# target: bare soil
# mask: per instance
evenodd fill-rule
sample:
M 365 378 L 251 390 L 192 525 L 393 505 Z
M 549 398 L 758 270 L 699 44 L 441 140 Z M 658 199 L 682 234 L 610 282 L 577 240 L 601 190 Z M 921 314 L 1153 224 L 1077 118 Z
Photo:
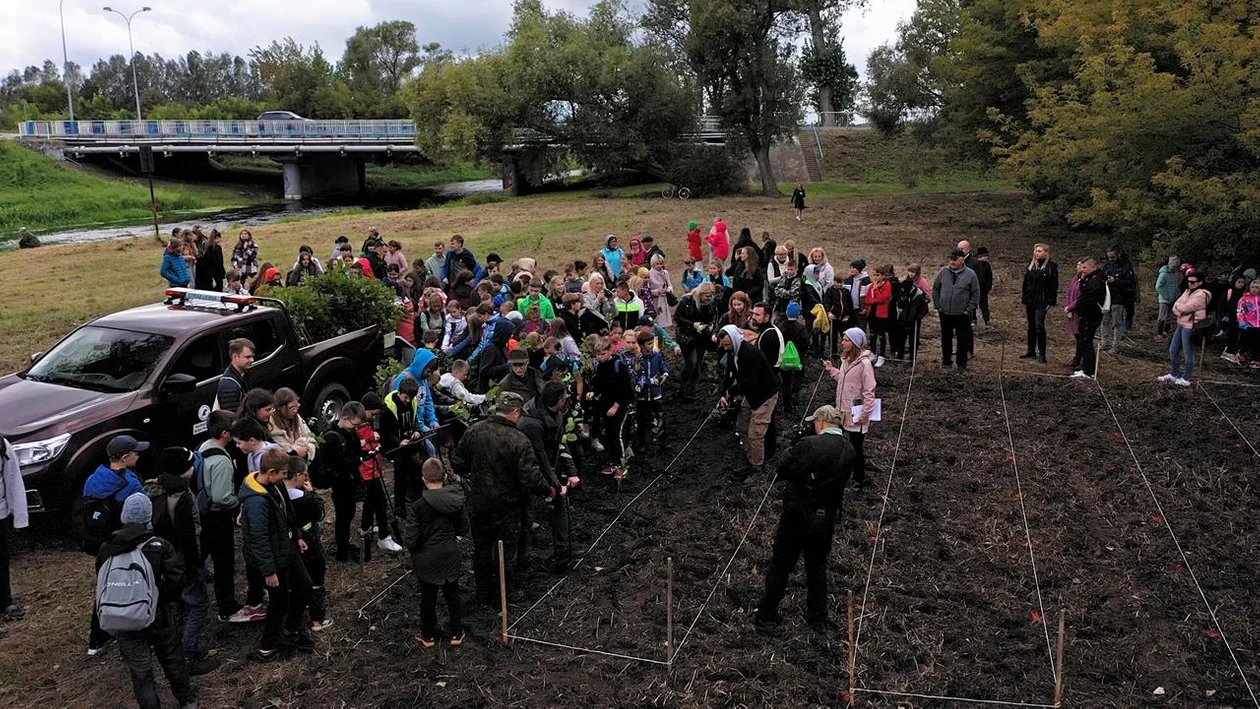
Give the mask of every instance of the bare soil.
M 496 643 L 497 614 L 473 605 L 470 578 L 464 589 L 470 638 L 460 649 L 424 650 L 412 639 L 418 629 L 418 598 L 412 581 L 400 559 L 378 558 L 366 565 L 332 563 L 328 583 L 334 626 L 319 637 L 319 654 L 264 667 L 246 661 L 258 629 L 210 623 L 207 639 L 225 665 L 197 682 L 206 706 L 608 706 L 840 706 L 849 692 L 846 598 L 852 592 L 861 628 L 855 663 L 858 703 L 873 706 L 958 706 L 954 700 L 889 696 L 874 691 L 1052 704 L 1056 677 L 1052 658 L 1059 608 L 1066 615 L 1064 702 L 1074 706 L 1239 706 L 1253 703 L 1247 686 L 1260 686 L 1255 647 L 1254 565 L 1260 534 L 1254 523 L 1256 456 L 1244 439 L 1260 443 L 1254 389 L 1228 383 L 1174 390 L 1157 384 L 1161 346 L 1149 340 L 1149 302 L 1143 302 L 1133 341 L 1119 357 L 1103 356 L 1100 384 L 1063 379 L 1071 354 L 1061 315 L 1052 316 L 1051 364 L 1042 366 L 1015 359 L 1024 346 L 1018 282 L 1033 241 L 1050 241 L 1066 273 L 1085 245 L 1071 236 L 1025 230 L 1017 196 L 877 198 L 834 203 L 796 232 L 802 244 L 825 243 L 837 264 L 861 253 L 871 265 L 923 259 L 928 275 L 960 237 L 993 249 L 999 280 L 993 296 L 997 329 L 980 335 L 970 375 L 940 370 L 936 326 L 928 319 L 920 361 L 878 369 L 885 419 L 868 436 L 868 488 L 848 493 L 830 567 L 830 605 L 835 631 L 812 633 L 803 622 L 804 591 L 799 569 L 783 605 L 784 629 L 777 636 L 755 633 L 748 614 L 761 592 L 780 502 L 768 479 L 741 486 L 727 477 L 742 461 L 732 433 L 708 418 L 713 400 L 681 406 L 667 393 L 666 434 L 620 487 L 591 470 L 574 496 L 574 549 L 586 550 L 624 508 L 624 513 L 562 584 L 544 569 L 550 541 L 543 527 L 535 537 L 525 602 L 510 607 L 514 635 L 661 662 L 666 659 L 666 559 L 673 558 L 675 660 L 673 667 L 520 641 Z M 27 620 L 0 626 L 0 698 L 13 705 L 97 705 L 130 701 L 127 674 L 115 655 L 89 661 L 84 655 L 92 564 L 85 555 L 63 548 L 46 520 L 21 543 L 41 547 L 14 560 L 14 584 L 29 611 Z M 779 413 L 783 446 L 808 408 L 835 396 L 831 386 L 809 362 L 797 408 Z M 725 215 L 732 224 L 767 222 L 790 234 L 796 228 L 780 207 L 737 201 Z M 1260 384 L 1260 380 L 1218 360 L 1214 343 L 1203 380 Z M 677 222 L 650 202 L 643 217 L 653 230 Z M 681 249 L 680 236 L 663 230 L 671 254 Z M 580 252 L 593 251 L 594 233 L 581 237 Z M 566 247 L 546 244 L 555 259 Z

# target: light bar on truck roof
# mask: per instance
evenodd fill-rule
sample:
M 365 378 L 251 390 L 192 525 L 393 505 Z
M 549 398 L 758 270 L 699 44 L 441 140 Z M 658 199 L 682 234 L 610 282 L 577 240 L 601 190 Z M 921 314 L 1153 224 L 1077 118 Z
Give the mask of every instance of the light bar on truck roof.
M 184 288 L 168 288 L 165 292 L 167 305 L 177 304 L 182 305 L 190 302 L 213 303 L 223 305 L 236 305 L 239 309 L 255 305 L 255 296 L 230 294 L 213 291 Z

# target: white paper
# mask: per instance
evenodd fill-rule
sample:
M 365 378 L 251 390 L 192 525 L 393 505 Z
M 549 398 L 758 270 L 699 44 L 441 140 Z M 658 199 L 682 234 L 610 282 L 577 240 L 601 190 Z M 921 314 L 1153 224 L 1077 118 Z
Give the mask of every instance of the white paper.
M 876 398 L 871 408 L 871 415 L 869 420 L 873 422 L 882 421 L 882 399 Z M 862 415 L 865 407 L 861 404 L 853 405 L 852 414 L 855 420 L 859 419 Z

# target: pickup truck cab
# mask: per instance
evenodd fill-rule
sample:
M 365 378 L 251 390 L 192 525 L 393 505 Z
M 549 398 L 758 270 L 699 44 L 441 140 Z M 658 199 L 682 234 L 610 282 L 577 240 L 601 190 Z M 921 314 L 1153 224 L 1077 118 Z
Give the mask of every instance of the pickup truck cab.
M 112 437 L 125 433 L 153 443 L 139 465 L 144 469 L 163 446 L 192 446 L 204 439 L 219 380 L 228 363 L 227 343 L 234 338 L 246 337 L 256 345 L 255 361 L 248 373 L 250 385 L 271 390 L 287 386 L 299 393 L 304 415 L 335 422 L 344 403 L 370 389 L 383 351 L 383 335 L 374 327 L 348 332 L 336 338 L 303 346 L 283 306 L 275 300 L 177 288 L 168 290 L 166 303 L 138 307 L 101 317 L 74 330 L 47 352 L 34 355 L 29 369 L 0 378 L 0 433 L 14 445 L 32 510 L 67 509 L 80 497 L 85 478 L 106 459 L 105 446 Z

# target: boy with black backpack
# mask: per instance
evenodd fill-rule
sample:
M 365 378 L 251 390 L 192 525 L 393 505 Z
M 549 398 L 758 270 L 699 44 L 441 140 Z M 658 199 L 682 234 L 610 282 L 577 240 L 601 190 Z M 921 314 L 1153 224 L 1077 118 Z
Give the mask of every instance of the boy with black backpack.
M 148 449 L 149 444 L 127 435 L 119 435 L 110 440 L 106 447 L 109 462 L 98 467 L 85 482 L 80 518 L 82 533 L 82 551 L 96 557 L 101 547 L 121 525 L 119 518 L 123 501 L 132 494 L 142 492 L 143 486 L 133 468 L 142 452 Z M 113 638 L 99 627 L 97 615 L 92 613 L 88 657 L 98 656 Z
M 96 558 L 97 578 L 94 617 L 102 629 L 118 639 L 120 653 L 130 672 L 137 702 L 142 709 L 160 709 L 162 703 L 158 693 L 152 661 L 155 655 L 181 708 L 197 707 L 197 702 L 178 635 L 176 621 L 183 575 L 183 566 L 172 544 L 148 531 L 153 509 L 149 497 L 141 491 L 126 497 L 119 516 L 122 525 L 101 546 Z
M 184 570 L 182 597 L 184 607 L 182 617 L 184 653 L 191 675 L 202 675 L 217 669 L 218 663 L 206 656 L 200 648 L 200 637 L 210 605 L 205 582 L 208 575 L 200 545 L 200 520 L 194 496 L 186 481 L 194 475 L 196 456 L 184 447 L 169 447 L 161 451 L 158 462 L 159 476 L 146 482 L 144 491 L 151 501 L 153 508 L 151 527 L 154 534 L 171 543 L 179 556 Z

